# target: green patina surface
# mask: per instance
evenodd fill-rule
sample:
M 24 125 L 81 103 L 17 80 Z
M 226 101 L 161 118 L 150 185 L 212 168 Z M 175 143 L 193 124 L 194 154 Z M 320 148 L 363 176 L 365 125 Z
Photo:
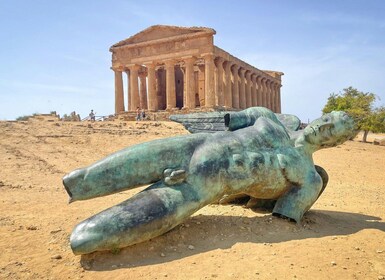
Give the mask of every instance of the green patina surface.
M 124 247 L 148 240 L 166 232 L 182 222 L 197 210 L 226 196 L 246 195 L 257 200 L 273 201 L 273 213 L 299 222 L 304 214 L 315 202 L 326 185 L 322 179 L 327 177 L 314 167 L 312 153 L 321 148 L 334 146 L 352 137 L 355 132 L 353 120 L 343 112 L 333 112 L 314 121 L 302 131 L 293 135 L 269 109 L 256 107 L 230 114 L 225 117 L 225 124 L 230 130 L 213 133 L 201 133 L 158 140 L 133 146 L 113 154 L 88 167 L 73 171 L 64 177 L 63 182 L 72 202 L 105 195 L 147 184 L 154 184 L 133 197 L 82 222 L 76 226 L 71 236 L 71 246 L 75 254 L 81 254 Z

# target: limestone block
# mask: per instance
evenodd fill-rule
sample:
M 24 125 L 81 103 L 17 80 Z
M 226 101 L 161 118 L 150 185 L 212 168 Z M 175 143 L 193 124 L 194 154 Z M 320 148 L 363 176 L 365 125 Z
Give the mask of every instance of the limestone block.
M 375 138 L 373 142 L 374 146 L 375 145 L 385 146 L 385 137 L 378 137 L 380 138 Z

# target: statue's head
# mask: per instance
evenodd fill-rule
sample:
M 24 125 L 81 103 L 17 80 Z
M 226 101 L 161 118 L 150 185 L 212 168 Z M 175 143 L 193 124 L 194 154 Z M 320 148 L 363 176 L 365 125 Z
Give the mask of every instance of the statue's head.
M 320 118 L 313 121 L 304 129 L 304 139 L 307 143 L 318 146 L 319 148 L 332 147 L 342 143 L 351 138 L 357 133 L 355 126 L 354 120 L 344 112 L 340 111 L 331 111 L 333 112 L 324 115 Z

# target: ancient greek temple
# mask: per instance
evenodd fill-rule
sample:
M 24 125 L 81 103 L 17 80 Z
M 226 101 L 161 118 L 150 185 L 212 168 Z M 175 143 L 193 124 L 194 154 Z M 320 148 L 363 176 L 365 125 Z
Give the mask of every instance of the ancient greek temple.
M 280 93 L 282 72 L 261 70 L 243 61 L 220 48 L 214 45 L 215 30 L 203 27 L 193 27 L 189 28 L 173 26 L 156 25 L 148 28 L 127 39 L 114 44 L 110 49 L 112 53 L 112 69 L 115 74 L 115 113 L 118 114 L 127 111 L 135 111 L 137 107 L 151 111 L 186 109 L 243 109 L 254 106 L 264 106 L 277 113 L 281 113 L 281 98 Z M 127 83 L 122 82 L 127 77 Z

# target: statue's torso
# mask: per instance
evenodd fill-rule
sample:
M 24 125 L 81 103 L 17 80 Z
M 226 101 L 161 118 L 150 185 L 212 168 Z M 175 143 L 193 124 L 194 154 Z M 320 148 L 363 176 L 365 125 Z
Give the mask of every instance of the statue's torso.
M 293 184 L 300 184 L 300 182 L 292 182 L 292 180 L 301 180 L 300 176 L 292 176 L 292 174 L 302 174 L 306 173 L 304 169 L 309 168 L 310 171 L 313 165 L 310 158 L 305 156 L 294 147 L 285 129 L 268 119 L 262 118 L 257 121 L 254 126 L 231 132 L 225 132 L 214 134 L 206 140 L 204 144 L 197 148 L 190 162 L 190 172 L 197 175 L 198 180 L 204 180 L 209 189 L 223 190 L 226 193 L 233 193 L 242 192 L 258 198 L 274 198 L 278 197 L 286 191 L 288 187 Z M 298 172 L 294 169 L 299 168 Z

